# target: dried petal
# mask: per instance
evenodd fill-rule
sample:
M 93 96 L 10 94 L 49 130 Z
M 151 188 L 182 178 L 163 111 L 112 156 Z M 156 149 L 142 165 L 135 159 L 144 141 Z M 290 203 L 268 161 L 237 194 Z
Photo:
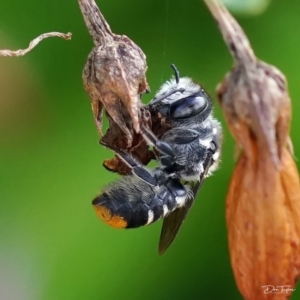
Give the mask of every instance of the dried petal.
M 130 154 L 143 164 L 146 165 L 150 162 L 150 160 L 155 158 L 154 153 L 150 151 L 143 137 L 140 133 L 133 132 L 133 139 L 132 144 L 129 148 L 126 144 L 126 139 L 117 126 L 113 126 L 113 120 L 109 119 L 110 123 L 110 127 L 104 137 L 102 138 L 100 143 L 104 145 L 113 145 L 113 146 L 117 145 L 121 149 L 126 149 L 126 152 Z M 117 172 L 121 175 L 130 174 L 131 170 L 125 163 L 116 156 L 112 159 L 108 159 L 104 161 L 103 166 L 110 171 Z M 142 124 L 147 127 L 151 129 L 151 117 L 149 111 L 144 107 L 140 107 L 141 120 Z

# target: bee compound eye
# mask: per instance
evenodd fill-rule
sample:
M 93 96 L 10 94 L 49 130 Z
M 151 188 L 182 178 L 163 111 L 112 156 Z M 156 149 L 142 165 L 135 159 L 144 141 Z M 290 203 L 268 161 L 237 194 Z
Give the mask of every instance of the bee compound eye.
M 172 104 L 172 105 L 170 109 L 170 116 L 175 119 L 181 119 L 188 118 L 194 116 L 198 114 L 205 109 L 207 105 L 207 101 L 205 97 L 199 96 L 191 96 L 179 100 Z

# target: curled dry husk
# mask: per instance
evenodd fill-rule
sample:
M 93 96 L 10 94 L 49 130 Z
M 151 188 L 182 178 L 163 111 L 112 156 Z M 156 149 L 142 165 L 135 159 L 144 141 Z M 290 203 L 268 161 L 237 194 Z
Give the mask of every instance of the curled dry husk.
M 109 128 L 100 141 L 103 145 L 111 145 L 125 150 L 130 153 L 145 165 L 153 158 L 153 154 L 149 149 L 139 131 L 141 124 L 151 129 L 151 117 L 149 111 L 143 107 L 140 99 L 142 94 L 149 90 L 145 75 L 147 68 L 146 57 L 140 48 L 131 40 L 127 36 L 114 34 L 98 8 L 94 0 L 78 0 L 86 25 L 93 39 L 95 46 L 90 53 L 83 72 L 83 78 L 84 86 L 91 100 L 94 118 L 98 131 L 102 136 L 102 114 L 104 109 L 110 124 Z M 114 159 L 106 160 L 103 165 L 110 170 L 125 174 L 129 173 L 130 169 L 121 161 L 116 156 Z
M 218 97 L 230 130 L 241 150 L 231 181 L 227 198 L 226 214 L 231 262 L 236 282 L 240 291 L 245 299 L 255 300 L 266 299 L 288 299 L 296 285 L 300 270 L 300 194 L 299 175 L 292 154 L 292 144 L 289 137 L 291 106 L 284 75 L 276 68 L 257 59 L 254 54 L 247 38 L 238 24 L 223 6 L 216 1 L 205 0 L 215 19 L 234 59 L 235 65 L 218 87 Z M 276 293 L 272 288 L 278 288 Z

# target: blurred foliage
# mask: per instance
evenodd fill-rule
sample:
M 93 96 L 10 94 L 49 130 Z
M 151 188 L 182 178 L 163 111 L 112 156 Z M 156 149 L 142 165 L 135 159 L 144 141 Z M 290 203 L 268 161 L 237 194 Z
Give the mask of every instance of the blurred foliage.
M 227 247 L 225 217 L 225 197 L 234 164 L 233 155 L 234 144 L 225 125 L 222 167 L 205 184 L 177 239 L 168 251 L 161 257 L 156 252 L 162 222 L 134 230 L 115 230 L 98 221 L 90 202 L 102 187 L 119 177 L 104 170 L 101 164 L 104 159 L 112 156 L 111 152 L 98 145 L 99 138 L 94 125 L 88 97 L 82 86 L 81 73 L 92 44 L 76 1 L 2 0 L 0 18 L 0 48 L 18 49 L 27 47 L 29 41 L 41 33 L 50 31 L 73 32 L 72 41 L 66 41 L 56 38 L 45 40 L 24 58 L 0 58 L 0 296 L 0 300 L 114 299 L 241 299 L 232 275 Z M 114 32 L 127 35 L 139 45 L 147 55 L 149 69 L 147 75 L 153 93 L 144 97 L 145 102 L 149 101 L 160 85 L 172 75 L 170 64 L 175 63 L 182 75 L 187 75 L 202 83 L 215 100 L 215 87 L 233 64 L 215 23 L 203 3 L 199 1 L 141 1 L 102 0 L 97 3 Z M 300 147 L 299 133 L 300 119 L 296 116 L 300 108 L 299 57 L 300 37 L 296 30 L 300 27 L 299 0 L 273 1 L 265 13 L 252 18 L 238 19 L 248 35 L 258 57 L 279 67 L 288 78 L 293 105 L 292 136 L 297 157 Z M 224 125 L 222 113 L 216 104 L 215 113 Z M 291 298 L 300 300 L 300 287 Z
M 247 15 L 255 15 L 263 13 L 267 8 L 270 3 L 270 0 L 242 0 L 244 1 L 236 0 L 222 0 L 222 1 L 227 7 L 230 11 L 238 14 Z

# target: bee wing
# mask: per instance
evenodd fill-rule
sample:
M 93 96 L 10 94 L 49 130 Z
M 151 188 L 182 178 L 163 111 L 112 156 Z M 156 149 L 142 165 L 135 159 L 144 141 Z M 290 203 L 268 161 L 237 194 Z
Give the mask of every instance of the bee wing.
M 158 251 L 160 255 L 164 253 L 168 248 L 171 244 L 177 235 L 179 230 L 189 211 L 204 181 L 206 175 L 212 163 L 212 158 L 213 152 L 209 151 L 205 161 L 203 164 L 204 168 L 204 172 L 200 174 L 199 180 L 194 187 L 193 190 L 194 197 L 188 200 L 185 206 L 176 209 L 166 217 L 164 219 L 160 237 Z
M 177 209 L 170 214 L 165 218 L 164 219 L 160 237 L 159 246 L 158 251 L 160 255 L 164 253 L 168 248 L 175 238 L 180 228 L 194 201 L 194 199 L 188 201 L 185 206 Z

